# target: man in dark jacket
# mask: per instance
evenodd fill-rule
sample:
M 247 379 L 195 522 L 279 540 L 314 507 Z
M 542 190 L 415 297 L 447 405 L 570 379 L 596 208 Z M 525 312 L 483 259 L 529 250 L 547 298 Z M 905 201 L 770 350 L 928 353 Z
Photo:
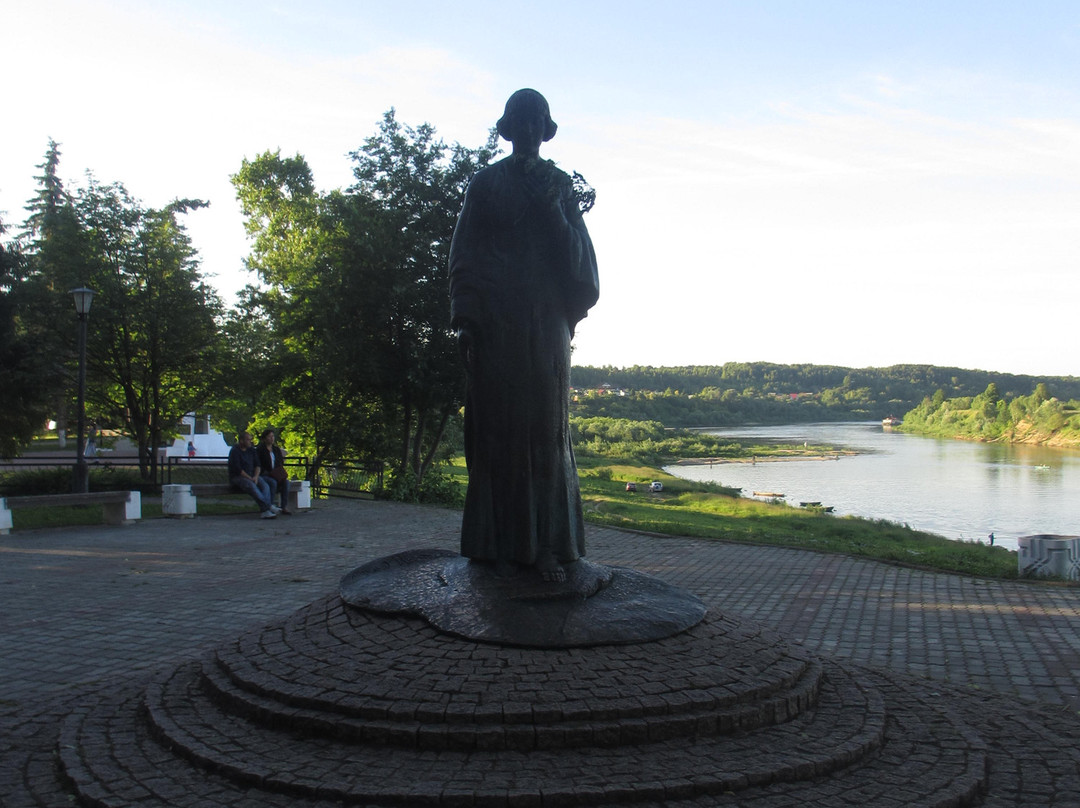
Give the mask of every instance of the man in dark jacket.
M 228 458 L 228 471 L 231 484 L 235 487 L 252 496 L 261 511 L 262 518 L 276 518 L 279 509 L 273 506 L 269 488 L 265 479 L 261 479 L 261 469 L 253 443 L 251 434 L 245 431 L 239 434 L 237 444 L 231 448 Z

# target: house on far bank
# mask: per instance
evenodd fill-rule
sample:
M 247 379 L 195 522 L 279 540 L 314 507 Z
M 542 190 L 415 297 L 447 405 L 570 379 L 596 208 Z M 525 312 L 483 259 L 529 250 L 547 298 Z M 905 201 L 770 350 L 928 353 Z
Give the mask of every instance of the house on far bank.
M 230 448 L 221 432 L 211 430 L 209 417 L 205 415 L 199 416 L 194 413 L 187 413 L 177 427 L 178 434 L 173 443 L 162 448 L 162 457 L 189 457 L 189 441 L 194 447 L 195 453 L 193 459 L 197 461 L 204 458 L 223 458 L 228 456 Z

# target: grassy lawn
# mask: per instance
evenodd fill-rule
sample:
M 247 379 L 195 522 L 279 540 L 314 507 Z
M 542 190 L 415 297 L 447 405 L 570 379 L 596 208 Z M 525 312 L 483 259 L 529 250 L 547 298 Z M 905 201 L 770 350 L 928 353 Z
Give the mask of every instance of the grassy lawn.
M 734 492 L 716 485 L 683 480 L 647 466 L 598 458 L 579 458 L 582 497 L 587 522 L 650 532 L 841 553 L 936 570 L 999 579 L 1018 578 L 1017 553 L 1001 547 L 955 541 L 888 522 L 837 516 L 791 506 L 738 497 Z M 641 483 L 656 480 L 664 483 L 663 493 L 650 493 Z M 625 492 L 627 481 L 639 482 L 637 493 Z
M 685 480 L 636 461 L 593 456 L 579 451 L 577 456 L 585 519 L 590 523 L 663 534 L 798 548 L 851 555 L 934 570 L 998 579 L 1018 578 L 1017 554 L 1013 551 L 977 543 L 958 542 L 893 523 L 846 516 L 835 516 L 818 511 L 740 497 L 736 490 L 713 484 Z M 453 479 L 463 487 L 468 481 L 463 457 L 457 457 L 448 471 Z M 653 480 L 663 483 L 664 491 L 651 494 L 646 485 Z M 625 487 L 631 481 L 638 483 L 638 492 L 626 492 Z
M 103 506 L 99 505 L 34 508 L 20 508 L 12 511 L 12 530 L 51 529 L 73 526 L 94 525 L 103 524 Z M 200 499 L 198 506 L 198 516 L 211 516 L 228 515 L 254 512 L 254 505 L 249 496 L 237 495 L 211 500 Z M 142 505 L 142 519 L 162 518 L 161 502 L 144 499 Z

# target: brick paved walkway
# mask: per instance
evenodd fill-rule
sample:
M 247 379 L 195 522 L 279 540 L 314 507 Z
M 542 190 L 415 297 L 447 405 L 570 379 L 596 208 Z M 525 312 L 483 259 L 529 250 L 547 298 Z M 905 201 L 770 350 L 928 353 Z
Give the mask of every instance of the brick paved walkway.
M 149 520 L 123 529 L 103 526 L 18 533 L 0 538 L 0 712 L 12 711 L 77 686 L 185 659 L 235 636 L 238 631 L 281 617 L 335 589 L 342 574 L 366 560 L 413 547 L 436 546 L 457 549 L 458 512 L 394 504 L 336 500 L 318 503 L 311 513 L 270 521 L 245 515 L 184 520 Z M 590 527 L 588 546 L 590 560 L 646 570 L 696 593 L 714 610 L 737 612 L 770 625 L 809 650 L 894 671 L 1080 709 L 1080 589 L 971 579 L 804 551 L 642 535 Z
M 459 513 L 397 504 L 337 500 L 291 518 L 259 521 L 255 514 L 35 532 L 0 537 L 0 808 L 70 804 L 72 789 L 91 804 L 255 808 L 398 802 L 404 795 L 430 805 L 551 805 L 633 800 L 644 808 L 724 806 L 841 806 L 982 805 L 992 808 L 1080 806 L 1080 588 L 977 581 L 809 552 L 589 529 L 589 559 L 650 572 L 699 595 L 711 609 L 703 624 L 663 642 L 562 652 L 507 648 L 453 639 L 412 618 L 383 617 L 346 609 L 334 593 L 343 573 L 373 558 L 423 546 L 457 550 Z

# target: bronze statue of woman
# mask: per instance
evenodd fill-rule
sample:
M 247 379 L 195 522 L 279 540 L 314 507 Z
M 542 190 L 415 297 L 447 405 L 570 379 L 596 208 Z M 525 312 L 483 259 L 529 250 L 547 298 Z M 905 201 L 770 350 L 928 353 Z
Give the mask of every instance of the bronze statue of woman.
M 469 479 L 461 536 L 461 554 L 476 561 L 494 562 L 503 573 L 533 567 L 547 580 L 565 580 L 565 567 L 584 555 L 584 531 L 580 493 L 568 422 L 570 345 L 576 326 L 599 297 L 596 259 L 570 176 L 539 156 L 539 146 L 556 135 L 546 99 L 533 89 L 513 93 L 497 126 L 499 135 L 513 144 L 512 155 L 476 173 L 469 186 L 450 250 L 451 316 L 466 367 L 465 448 Z

